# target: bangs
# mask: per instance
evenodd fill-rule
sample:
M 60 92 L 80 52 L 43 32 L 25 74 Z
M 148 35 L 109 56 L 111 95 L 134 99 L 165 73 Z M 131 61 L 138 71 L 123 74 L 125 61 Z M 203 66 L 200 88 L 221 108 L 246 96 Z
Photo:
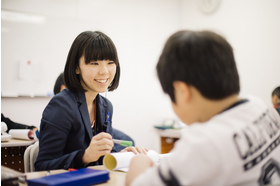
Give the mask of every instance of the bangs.
M 101 35 L 98 36 L 93 38 L 88 41 L 85 47 L 84 51 L 85 63 L 87 64 L 91 61 L 103 60 L 107 60 L 114 61 L 116 64 L 117 62 L 117 52 L 115 47 L 113 43 L 110 39 L 105 37 Z

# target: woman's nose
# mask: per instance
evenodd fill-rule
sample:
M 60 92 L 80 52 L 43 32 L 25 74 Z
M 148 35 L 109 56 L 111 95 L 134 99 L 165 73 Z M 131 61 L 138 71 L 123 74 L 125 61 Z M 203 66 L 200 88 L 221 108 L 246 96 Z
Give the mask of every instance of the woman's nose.
M 106 64 L 102 64 L 100 67 L 99 73 L 102 74 L 107 74 L 109 72 Z

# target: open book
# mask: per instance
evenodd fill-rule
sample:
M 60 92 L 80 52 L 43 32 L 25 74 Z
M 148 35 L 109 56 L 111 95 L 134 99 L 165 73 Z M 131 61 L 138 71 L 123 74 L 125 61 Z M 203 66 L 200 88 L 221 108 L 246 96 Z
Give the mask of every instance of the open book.
M 112 153 L 105 156 L 103 160 L 103 164 L 107 170 L 112 171 L 114 170 L 128 172 L 129 166 L 131 159 L 136 155 L 132 152 L 119 152 L 117 153 Z M 149 156 L 155 164 L 159 164 L 162 160 L 170 155 L 170 153 L 164 154 L 159 154 L 153 150 L 149 150 L 147 154 L 147 156 Z

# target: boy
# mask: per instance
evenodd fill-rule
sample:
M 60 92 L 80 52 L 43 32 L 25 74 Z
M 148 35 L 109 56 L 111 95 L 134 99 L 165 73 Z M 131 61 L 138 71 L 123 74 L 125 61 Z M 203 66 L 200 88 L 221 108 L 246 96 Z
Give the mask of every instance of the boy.
M 126 185 L 157 185 L 205 185 L 209 186 L 242 185 L 280 184 L 280 120 L 276 111 L 255 97 L 242 98 L 238 96 L 240 88 L 239 79 L 232 48 L 228 42 L 220 35 L 209 31 L 179 31 L 171 36 L 166 43 L 157 65 L 157 73 L 164 92 L 168 94 L 171 99 L 174 111 L 183 122 L 190 126 L 182 130 L 181 137 L 176 143 L 171 155 L 161 162 L 159 166 L 154 166 L 150 158 L 145 155 L 137 155 L 132 159 L 126 181 Z
M 280 86 L 276 88 L 275 88 L 272 93 L 272 103 L 274 107 L 280 115 Z

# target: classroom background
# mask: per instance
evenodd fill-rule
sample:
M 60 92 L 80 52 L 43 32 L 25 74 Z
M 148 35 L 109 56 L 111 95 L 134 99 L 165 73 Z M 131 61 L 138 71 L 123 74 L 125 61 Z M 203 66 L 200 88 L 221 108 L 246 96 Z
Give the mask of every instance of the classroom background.
M 42 113 L 45 107 L 51 98 L 54 84 L 57 77 L 63 70 L 69 49 L 75 37 L 84 30 L 99 30 L 111 37 L 117 47 L 121 69 L 121 76 L 119 88 L 113 92 L 108 92 L 107 97 L 114 105 L 113 122 L 113 127 L 126 133 L 132 137 L 137 144 L 160 152 L 159 137 L 155 130 L 153 125 L 159 125 L 166 119 L 178 119 L 172 109 L 169 98 L 163 93 L 156 75 L 155 67 L 164 44 L 170 35 L 181 29 L 212 30 L 222 34 L 233 46 L 241 83 L 241 95 L 256 95 L 271 105 L 271 92 L 275 87 L 280 85 L 280 55 L 279 51 L 280 45 L 280 10 L 280 0 L 213 0 L 209 1 L 201 0 L 104 0 L 100 1 L 90 0 L 1 0 L 1 112 L 14 121 L 39 127 Z

